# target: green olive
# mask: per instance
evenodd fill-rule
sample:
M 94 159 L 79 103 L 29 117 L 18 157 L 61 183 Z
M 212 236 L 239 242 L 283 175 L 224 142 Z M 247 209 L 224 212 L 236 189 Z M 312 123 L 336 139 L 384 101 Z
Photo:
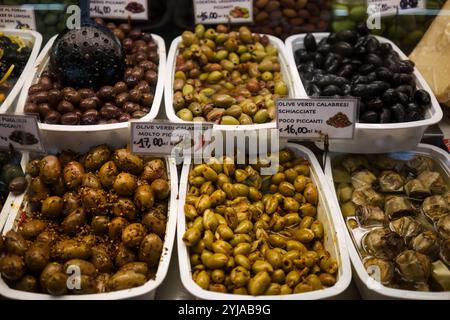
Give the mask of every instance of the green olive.
M 260 295 L 264 293 L 270 285 L 271 281 L 269 274 L 265 271 L 260 271 L 262 272 L 257 273 L 254 277 L 249 280 L 248 285 L 248 292 L 252 295 Z
M 294 237 L 302 243 L 307 243 L 311 242 L 314 238 L 315 236 L 314 232 L 307 228 L 301 228 L 294 231 Z

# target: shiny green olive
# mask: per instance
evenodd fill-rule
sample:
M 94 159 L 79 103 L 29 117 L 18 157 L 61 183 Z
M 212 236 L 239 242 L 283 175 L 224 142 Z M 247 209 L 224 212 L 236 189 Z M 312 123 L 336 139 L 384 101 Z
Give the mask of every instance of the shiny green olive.
M 232 270 L 230 275 L 232 283 L 238 287 L 242 287 L 247 285 L 250 280 L 250 275 L 249 270 L 241 266 L 237 266 Z
M 302 243 L 308 243 L 312 241 L 314 239 L 315 235 L 310 229 L 306 228 L 301 228 L 294 231 L 294 237 Z
M 220 269 L 216 269 L 211 272 L 211 280 L 215 283 L 222 284 L 225 280 L 225 273 L 224 271 Z
M 323 225 L 319 220 L 317 220 L 313 222 L 310 228 L 312 230 L 314 234 L 316 239 L 322 239 L 324 234 L 324 230 Z
M 225 268 L 228 262 L 229 258 L 228 256 L 222 253 L 213 253 L 213 254 L 206 258 L 204 262 L 205 266 L 210 269 L 220 269 Z
M 248 292 L 252 295 L 260 295 L 264 293 L 270 285 L 271 281 L 269 274 L 265 271 L 260 271 L 262 272 L 257 273 L 254 277 L 249 280 L 248 285 Z
M 286 276 L 284 271 L 281 269 L 275 269 L 271 275 L 271 281 L 276 283 L 283 284 L 285 283 Z
M 210 280 L 210 275 L 205 271 L 203 270 L 198 273 L 194 279 L 195 283 L 205 290 L 208 290 L 210 284 L 211 278 Z
M 251 248 L 251 244 L 246 242 L 241 242 L 234 246 L 233 253 L 234 256 L 241 255 L 242 255 L 246 256 L 250 254 Z
M 235 255 L 234 258 L 236 265 L 241 266 L 249 270 L 250 270 L 251 266 L 251 262 L 250 261 L 245 255 L 239 254 L 237 255 Z
M 194 227 L 193 227 L 185 231 L 183 237 L 183 241 L 186 245 L 187 246 L 192 246 L 196 244 L 200 240 L 201 236 L 201 232 L 198 228 Z
M 223 240 L 216 240 L 216 241 L 212 243 L 212 248 L 213 252 L 218 253 L 222 253 L 227 255 L 231 255 L 233 248 L 229 243 Z
M 317 215 L 317 208 L 313 205 L 309 203 L 305 203 L 300 206 L 300 208 L 301 216 L 304 217 L 308 216 L 312 217 L 316 217 Z

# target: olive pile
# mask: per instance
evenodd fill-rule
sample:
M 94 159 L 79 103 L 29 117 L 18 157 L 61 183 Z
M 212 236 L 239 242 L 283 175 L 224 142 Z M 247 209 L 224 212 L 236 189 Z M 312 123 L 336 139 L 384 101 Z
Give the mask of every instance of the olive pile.
M 176 58 L 176 70 L 173 85 L 174 92 L 173 99 L 173 106 L 178 117 L 185 121 L 205 121 L 218 123 L 226 125 L 239 125 L 267 123 L 276 118 L 275 98 L 288 95 L 288 90 L 280 72 L 277 47 L 269 43 L 268 37 L 253 33 L 246 27 L 241 27 L 238 32 L 228 32 L 227 27 L 220 25 L 215 29 L 211 28 L 207 29 L 202 25 L 196 25 L 195 33 L 188 31 L 183 32 L 178 54 Z
M 297 157 L 289 150 L 282 150 L 279 155 L 281 165 L 278 172 L 271 176 L 261 176 L 258 171 L 261 165 L 235 165 L 232 159 L 225 158 L 222 165 L 218 160 L 193 167 L 188 177 L 189 187 L 184 208 L 187 225 L 183 240 L 189 250 L 193 279 L 203 289 L 217 292 L 247 295 L 275 295 L 305 292 L 329 287 L 335 285 L 338 266 L 336 261 L 323 246 L 324 227 L 317 217 L 318 191 L 309 176 L 310 170 L 308 161 Z
M 104 145 L 92 148 L 87 154 L 79 155 L 69 152 L 63 152 L 57 156 L 49 155 L 39 160 L 33 160 L 28 163 L 26 173 L 32 177 L 27 197 L 28 207 L 23 209 L 28 213 L 19 220 L 17 230 L 9 230 L 1 240 L 3 252 L 0 259 L 0 272 L 3 280 L 14 289 L 46 293 L 53 295 L 99 293 L 126 289 L 142 285 L 155 275 L 162 252 L 167 218 L 167 200 L 170 190 L 165 163 L 160 159 L 143 159 L 130 153 L 127 149 L 112 150 Z M 68 287 L 68 279 L 78 267 L 81 274 L 79 287 Z
M 24 176 L 24 173 L 20 164 L 21 158 L 21 154 L 12 150 L 13 151 L 6 152 L 4 151 L 0 152 L 0 211 L 10 191 L 15 195 L 20 194 L 24 192 L 27 186 L 27 181 Z
M 154 93 L 158 77 L 158 60 L 157 45 L 150 34 L 137 29 L 132 29 L 129 24 L 122 24 L 117 27 L 113 23 L 109 23 L 105 26 L 112 30 L 120 41 L 126 54 L 126 69 L 123 77 L 123 81 L 119 81 L 112 85 L 103 86 L 96 91 L 92 88 L 84 88 L 76 89 L 72 87 L 63 87 L 49 70 L 43 72 L 37 83 L 30 87 L 28 100 L 24 108 L 25 114 L 38 114 L 42 122 L 50 124 L 77 125 L 88 125 L 117 123 L 141 118 L 149 112 L 154 99 Z M 100 18 L 95 22 L 103 22 Z
M 430 156 L 417 155 L 408 160 L 398 160 L 385 155 L 364 156 L 360 155 L 349 155 L 333 159 L 333 176 L 340 205 L 350 231 L 368 272 L 379 271 L 377 280 L 389 287 L 411 290 L 428 291 L 449 291 L 450 263 L 450 216 L 449 191 L 444 175 L 440 173 L 440 168 Z
M 297 66 L 308 96 L 327 96 L 331 97 L 352 96 L 360 98 L 359 121 L 365 123 L 387 123 L 417 121 L 424 119 L 426 110 L 431 106 L 431 99 L 429 93 L 421 89 L 417 89 L 414 75 L 414 63 L 409 60 L 402 60 L 389 43 L 381 43 L 373 36 L 369 35 L 365 23 L 354 30 L 346 30 L 331 34 L 318 42 L 312 34 L 307 34 L 304 39 L 304 48 L 296 51 L 295 56 Z

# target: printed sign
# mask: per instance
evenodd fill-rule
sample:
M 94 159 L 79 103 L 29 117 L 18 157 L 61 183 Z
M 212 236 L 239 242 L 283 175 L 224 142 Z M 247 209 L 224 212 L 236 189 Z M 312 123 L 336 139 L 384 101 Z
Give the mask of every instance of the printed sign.
M 212 129 L 213 123 L 173 123 L 161 120 L 147 122 L 131 122 L 131 140 L 132 152 L 136 154 L 149 155 L 171 155 L 174 148 L 177 147 L 182 149 L 186 148 L 195 147 L 202 148 L 204 140 L 203 134 L 208 130 Z
M 367 0 L 368 9 L 367 10 L 368 14 L 373 14 L 378 12 L 381 13 L 390 13 L 394 14 L 401 10 L 414 9 L 426 9 L 426 0 Z
M 281 138 L 297 138 L 301 140 L 310 139 L 322 139 L 326 134 L 331 139 L 352 139 L 357 115 L 358 99 L 342 99 L 318 98 L 316 99 L 281 99 L 277 100 L 277 121 L 279 132 Z
M 249 0 L 193 0 L 195 20 L 197 24 L 208 24 L 231 23 L 253 23 L 253 1 Z
M 147 0 L 90 0 L 90 16 L 95 17 L 117 19 L 126 19 L 130 18 L 132 20 L 148 20 L 149 17 L 148 12 L 148 5 Z
M 12 6 L 0 5 L 0 29 L 6 28 L 13 29 L 29 29 L 36 30 L 36 22 L 34 12 L 32 6 Z
M 7 149 L 12 145 L 15 149 L 27 151 L 44 152 L 44 149 L 41 140 L 36 117 L 32 116 L 18 115 L 8 115 L 4 114 L 0 116 L 0 148 Z

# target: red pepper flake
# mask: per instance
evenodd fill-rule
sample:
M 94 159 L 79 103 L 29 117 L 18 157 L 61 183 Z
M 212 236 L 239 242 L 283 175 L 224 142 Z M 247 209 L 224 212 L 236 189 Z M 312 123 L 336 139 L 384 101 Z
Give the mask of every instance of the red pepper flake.
M 18 223 L 19 228 L 26 219 L 26 214 L 23 210 L 20 215 L 19 221 Z

